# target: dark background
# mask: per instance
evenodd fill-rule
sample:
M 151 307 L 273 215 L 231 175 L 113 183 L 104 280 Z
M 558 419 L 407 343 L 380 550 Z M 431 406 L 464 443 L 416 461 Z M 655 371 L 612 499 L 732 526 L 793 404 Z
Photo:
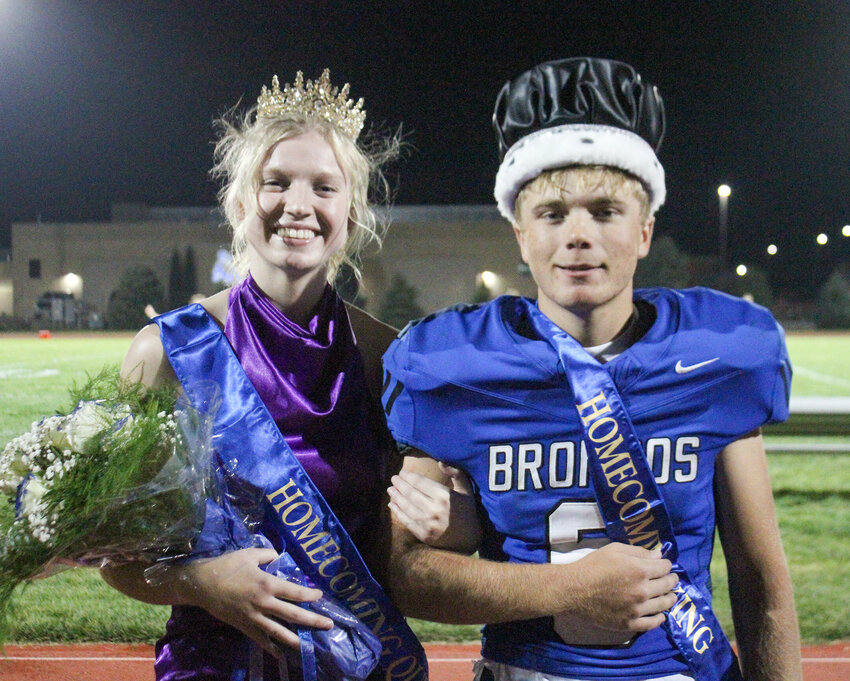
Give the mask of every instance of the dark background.
M 671 235 L 688 254 L 711 254 L 718 249 L 718 183 L 729 183 L 730 251 L 733 261 L 764 265 L 777 292 L 800 298 L 812 297 L 834 266 L 850 258 L 850 239 L 840 232 L 850 221 L 850 2 L 654 2 L 650 1 L 536 2 L 238 2 L 230 0 L 147 2 L 112 0 L 0 0 L 0 248 L 8 247 L 11 221 L 108 219 L 110 203 L 124 201 L 166 206 L 214 204 L 216 189 L 206 175 L 211 163 L 212 119 L 240 100 L 248 106 L 276 72 L 287 83 L 298 69 L 315 79 L 327 65 L 335 85 L 351 81 L 353 96 L 366 98 L 367 125 L 403 126 L 409 146 L 407 156 L 394 166 L 398 204 L 491 204 L 497 156 L 490 118 L 495 97 L 504 81 L 541 61 L 584 54 L 628 61 L 663 93 L 669 121 L 660 156 L 668 177 L 668 200 L 658 215 L 658 233 Z M 776 242 L 780 253 L 769 260 L 764 247 Z M 818 248 L 814 236 L 824 231 L 831 240 Z

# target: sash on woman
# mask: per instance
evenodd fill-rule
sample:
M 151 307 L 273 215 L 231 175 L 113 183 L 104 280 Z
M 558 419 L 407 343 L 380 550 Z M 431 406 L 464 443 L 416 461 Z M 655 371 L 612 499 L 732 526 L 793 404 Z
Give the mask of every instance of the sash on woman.
M 529 305 L 531 319 L 540 336 L 555 348 L 570 384 L 583 429 L 594 492 L 610 540 L 651 549 L 661 546 L 664 557 L 672 562 L 679 581 L 674 590 L 678 597 L 676 604 L 667 613 L 665 628 L 686 661 L 697 681 L 740 681 L 742 677 L 735 655 L 706 598 L 679 563 L 675 534 L 664 502 L 628 414 L 608 371 L 573 338 L 549 319 L 535 305 Z
M 370 573 L 352 540 L 300 464 L 242 368 L 228 341 L 217 324 L 200 305 L 196 304 L 157 317 L 164 348 L 174 371 L 194 406 L 205 398 L 199 378 L 217 382 L 223 400 L 215 416 L 215 446 L 226 468 L 228 481 L 241 491 L 253 490 L 262 500 L 266 519 L 272 522 L 280 543 L 312 583 L 343 605 L 376 635 L 383 646 L 379 666 L 383 680 L 427 681 L 428 671 L 424 650 L 402 616 Z

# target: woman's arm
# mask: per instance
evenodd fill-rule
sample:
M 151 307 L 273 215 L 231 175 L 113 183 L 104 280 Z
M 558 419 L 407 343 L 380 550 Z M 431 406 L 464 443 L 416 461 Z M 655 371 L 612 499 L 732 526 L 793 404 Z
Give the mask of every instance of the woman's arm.
M 145 575 L 149 564 L 140 562 L 106 566 L 100 571 L 106 582 L 128 596 L 152 604 L 193 605 L 203 608 L 219 619 L 239 629 L 271 654 L 279 655 L 278 643 L 297 648 L 300 644 L 297 635 L 281 624 L 279 620 L 302 626 L 331 629 L 332 621 L 299 606 L 297 602 L 314 601 L 321 597 L 321 590 L 302 587 L 266 573 L 259 567 L 277 558 L 277 552 L 267 549 L 246 549 L 228 553 L 212 559 L 203 559 L 160 569 L 152 580 Z M 123 377 L 151 387 L 177 380 L 166 357 L 157 325 L 149 325 L 136 335 L 124 360 L 121 371 Z
M 799 635 L 791 581 L 781 542 L 762 439 L 757 431 L 729 445 L 721 453 L 717 461 L 715 487 L 718 527 L 727 565 L 729 588 L 736 638 L 744 676 L 749 681 L 799 681 L 802 677 Z
M 127 353 L 124 358 L 120 372 L 123 379 L 130 381 L 137 382 L 149 387 L 154 387 L 171 383 L 175 385 L 178 381 L 166 357 L 160 338 L 159 327 L 155 324 L 148 324 L 134 338 Z

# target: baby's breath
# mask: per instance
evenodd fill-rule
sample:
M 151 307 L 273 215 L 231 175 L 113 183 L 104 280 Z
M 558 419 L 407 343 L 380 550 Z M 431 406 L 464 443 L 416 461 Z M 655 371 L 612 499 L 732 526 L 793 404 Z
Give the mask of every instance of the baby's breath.
M 186 451 L 175 415 L 176 391 L 172 388 L 148 389 L 121 381 L 115 368 L 91 379 L 82 389 L 72 389 L 73 409 L 35 421 L 28 430 L 9 442 L 0 451 L 0 646 L 13 590 L 17 584 L 36 577 L 56 559 L 80 565 L 100 565 L 105 561 L 155 558 L 188 552 L 190 540 L 203 523 L 203 482 L 186 487 L 188 480 L 206 470 L 209 451 Z M 168 474 L 158 474 L 173 457 L 192 475 L 175 476 L 173 463 Z M 192 441 L 209 442 L 202 437 L 193 437 Z

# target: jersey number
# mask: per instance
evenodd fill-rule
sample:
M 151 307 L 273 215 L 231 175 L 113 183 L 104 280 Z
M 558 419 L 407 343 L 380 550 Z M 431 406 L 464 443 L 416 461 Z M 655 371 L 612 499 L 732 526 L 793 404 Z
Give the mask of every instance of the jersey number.
M 604 531 L 604 523 L 595 500 L 583 502 L 562 502 L 548 515 L 549 563 L 564 564 L 573 562 L 610 542 Z M 552 621 L 555 631 L 565 643 L 576 646 L 609 647 L 629 646 L 634 639 L 624 641 L 621 634 L 593 627 L 584 622 L 578 622 L 563 616 L 555 616 Z

